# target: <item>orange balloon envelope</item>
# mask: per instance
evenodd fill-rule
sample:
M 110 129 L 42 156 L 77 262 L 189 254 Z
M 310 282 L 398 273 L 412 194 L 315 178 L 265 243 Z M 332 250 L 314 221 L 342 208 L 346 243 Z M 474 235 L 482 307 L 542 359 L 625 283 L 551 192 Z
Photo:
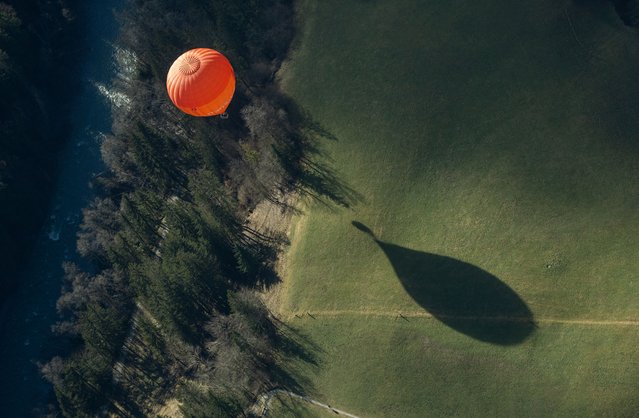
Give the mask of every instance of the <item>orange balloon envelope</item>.
M 176 107 L 188 114 L 195 116 L 212 116 L 224 113 L 230 102 L 235 90 L 235 78 L 233 69 L 227 58 L 216 50 L 205 48 L 197 48 L 186 52 L 176 59 L 169 70 L 166 83 L 169 96 Z

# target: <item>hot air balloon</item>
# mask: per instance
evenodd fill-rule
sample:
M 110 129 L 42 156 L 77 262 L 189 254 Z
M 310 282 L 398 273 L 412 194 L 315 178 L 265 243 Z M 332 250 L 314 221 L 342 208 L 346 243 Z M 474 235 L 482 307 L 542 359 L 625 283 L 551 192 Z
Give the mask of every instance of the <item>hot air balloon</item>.
M 235 90 L 235 78 L 233 69 L 227 58 L 219 52 L 208 48 L 196 48 L 186 52 L 176 59 L 168 71 L 166 84 L 169 97 L 176 106 L 185 113 L 195 116 L 211 116 L 224 114 L 231 100 Z

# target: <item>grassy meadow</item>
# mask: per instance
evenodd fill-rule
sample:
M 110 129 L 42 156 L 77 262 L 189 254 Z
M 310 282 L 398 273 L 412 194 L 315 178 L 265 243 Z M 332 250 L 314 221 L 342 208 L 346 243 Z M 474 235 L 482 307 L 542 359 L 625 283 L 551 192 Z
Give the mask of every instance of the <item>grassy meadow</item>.
M 493 0 L 436 2 L 397 0 L 301 2 L 299 44 L 283 73 L 284 89 L 335 139 L 323 140 L 324 160 L 359 197 L 348 209 L 307 202 L 303 214 L 294 221 L 278 309 L 281 317 L 317 344 L 319 366 L 296 365 L 308 381 L 308 393 L 338 408 L 366 417 L 481 416 L 631 416 L 639 404 L 639 226 L 639 34 L 623 26 L 609 3 L 592 1 L 497 2 Z

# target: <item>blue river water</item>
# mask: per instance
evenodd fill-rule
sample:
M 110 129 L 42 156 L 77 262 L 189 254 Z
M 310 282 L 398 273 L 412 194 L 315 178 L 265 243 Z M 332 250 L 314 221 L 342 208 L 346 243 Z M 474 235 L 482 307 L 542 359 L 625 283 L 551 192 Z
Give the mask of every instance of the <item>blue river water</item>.
M 60 347 L 61 339 L 52 333 L 51 328 L 57 320 L 56 301 L 60 294 L 63 281 L 62 262 L 81 262 L 76 250 L 76 235 L 81 219 L 81 211 L 92 199 L 95 193 L 90 186 L 91 180 L 104 169 L 99 150 L 102 133 L 110 131 L 110 105 L 96 88 L 96 83 L 108 84 L 114 75 L 113 43 L 118 30 L 114 10 L 121 5 L 122 0 L 88 0 L 80 3 L 80 9 L 76 14 L 82 28 L 83 39 L 79 43 L 87 46 L 87 50 L 82 52 L 81 62 L 68 69 L 79 77 L 81 89 L 69 92 L 72 102 L 71 126 L 70 135 L 59 155 L 59 170 L 48 219 L 38 237 L 29 261 L 18 277 L 19 287 L 9 297 L 0 315 L 0 417 L 25 417 L 42 415 L 48 403 L 55 402 L 51 385 L 41 377 L 36 363 L 48 360 Z

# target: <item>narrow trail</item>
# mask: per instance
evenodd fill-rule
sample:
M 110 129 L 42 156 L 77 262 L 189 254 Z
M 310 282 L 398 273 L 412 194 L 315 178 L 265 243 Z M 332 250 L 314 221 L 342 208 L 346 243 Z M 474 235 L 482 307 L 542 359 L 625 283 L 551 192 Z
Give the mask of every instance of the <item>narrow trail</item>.
M 395 319 L 420 318 L 435 319 L 435 316 L 427 312 L 411 312 L 375 310 L 324 310 L 316 311 L 306 310 L 304 311 L 297 311 L 281 312 L 281 315 L 289 319 L 297 318 L 300 319 L 306 317 L 313 319 L 317 317 L 363 316 L 391 317 Z M 542 318 L 534 318 L 535 323 L 578 325 L 593 326 L 639 326 L 639 320 L 620 320 L 590 319 L 586 318 L 582 319 Z M 514 322 L 529 322 L 530 318 L 518 317 L 488 316 L 467 316 L 445 315 L 437 315 L 441 318 L 445 318 L 474 321 L 472 320 Z
M 274 396 L 278 394 L 284 394 L 292 398 L 310 403 L 316 406 L 326 409 L 339 416 L 344 416 L 352 418 L 358 418 L 360 417 L 347 412 L 333 407 L 329 405 L 299 394 L 281 389 L 274 389 L 260 396 L 260 397 L 254 406 L 255 412 L 261 417 L 267 417 L 270 404 Z

